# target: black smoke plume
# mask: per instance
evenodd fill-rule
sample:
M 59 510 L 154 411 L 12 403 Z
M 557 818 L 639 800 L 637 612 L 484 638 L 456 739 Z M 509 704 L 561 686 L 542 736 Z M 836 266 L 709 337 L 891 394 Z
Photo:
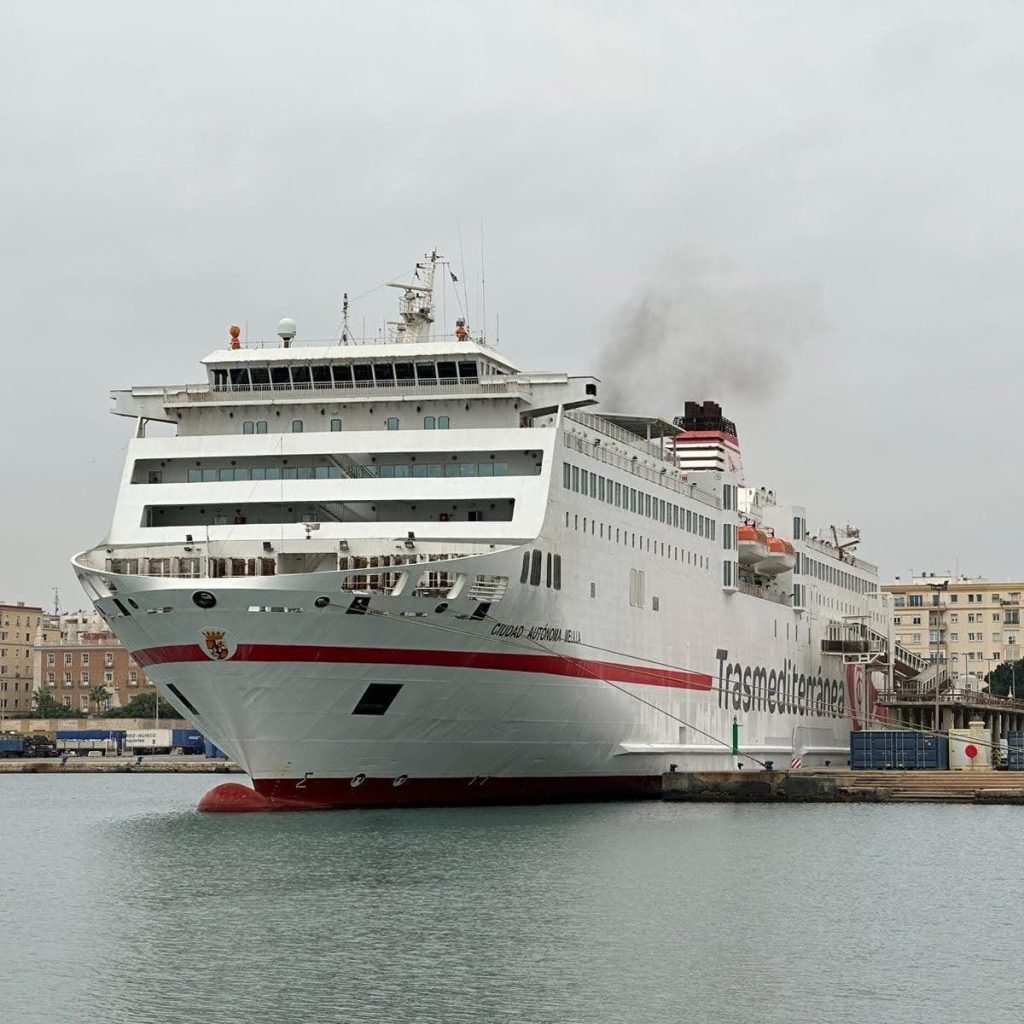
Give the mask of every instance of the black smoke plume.
M 683 254 L 666 261 L 649 279 L 647 284 L 620 309 L 614 319 L 613 335 L 602 351 L 598 366 L 602 384 L 602 406 L 606 411 L 657 414 L 668 417 L 680 414 L 684 400 L 712 398 L 724 403 L 736 398 L 748 403 L 768 400 L 781 389 L 793 364 L 808 341 L 822 331 L 823 319 L 817 291 L 806 285 L 752 280 L 726 261 Z

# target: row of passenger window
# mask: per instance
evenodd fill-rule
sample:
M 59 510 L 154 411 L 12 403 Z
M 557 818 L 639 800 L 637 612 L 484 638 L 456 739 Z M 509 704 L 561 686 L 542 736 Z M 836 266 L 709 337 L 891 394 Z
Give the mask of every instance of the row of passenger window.
M 188 483 L 231 481 L 334 479 L 346 478 L 350 475 L 337 466 L 288 466 L 284 467 L 227 467 L 216 469 L 188 469 L 187 479 Z M 392 478 L 487 477 L 510 475 L 509 464 L 501 462 L 471 463 L 462 462 L 445 464 L 411 464 L 360 465 L 361 475 L 368 477 Z
M 582 520 L 582 532 L 603 539 L 644 551 L 658 555 L 660 546 L 660 555 L 669 559 L 706 569 L 710 569 L 710 558 L 698 552 L 681 548 L 634 532 L 590 519 L 584 516 Z M 565 526 L 580 532 L 581 526 L 581 515 L 565 512 Z
M 805 574 L 822 581 L 857 593 L 865 593 L 872 590 L 878 590 L 875 582 L 864 579 L 839 568 L 803 555 L 798 557 L 797 572 Z
M 716 536 L 716 521 L 712 518 L 674 504 L 647 493 L 612 480 L 569 463 L 563 463 L 563 484 L 565 488 L 622 509 L 691 533 L 698 537 L 714 540 Z
M 546 557 L 540 550 L 534 549 L 528 551 L 524 551 L 522 565 L 520 582 L 525 585 L 528 581 L 531 586 L 541 586 L 542 564 L 544 568 L 545 587 L 560 591 L 562 582 L 561 565 L 561 558 L 559 554 L 546 553 Z
M 478 383 L 479 374 L 475 360 L 460 361 L 379 363 L 353 364 L 348 362 L 331 365 L 279 365 L 267 367 L 235 367 L 228 369 L 216 368 L 212 370 L 212 384 L 216 390 L 262 390 L 307 389 L 341 387 L 454 384 L 459 382 Z
M 376 476 L 381 478 L 430 477 L 476 477 L 509 476 L 509 467 L 507 463 L 490 462 L 484 463 L 464 463 L 430 464 L 419 463 L 408 465 L 404 464 L 368 466 L 369 475 L 373 475 L 376 467 Z
M 242 422 L 242 434 L 268 434 L 268 422 L 264 420 L 252 421 L 246 420 Z M 450 429 L 450 418 L 446 416 L 431 416 L 423 417 L 423 429 Z M 400 421 L 398 417 L 388 417 L 384 423 L 387 430 L 400 430 Z M 340 432 L 343 428 L 342 419 L 333 417 L 330 421 L 330 432 Z M 304 421 L 300 419 L 291 420 L 291 432 L 296 433 L 304 432 Z

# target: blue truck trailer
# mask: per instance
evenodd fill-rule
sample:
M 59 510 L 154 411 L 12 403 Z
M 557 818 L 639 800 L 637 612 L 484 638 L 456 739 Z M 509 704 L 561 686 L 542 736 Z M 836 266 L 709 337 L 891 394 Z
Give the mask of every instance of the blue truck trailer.
M 205 740 L 201 732 L 195 729 L 173 729 L 171 746 L 184 754 L 202 755 L 205 750 Z

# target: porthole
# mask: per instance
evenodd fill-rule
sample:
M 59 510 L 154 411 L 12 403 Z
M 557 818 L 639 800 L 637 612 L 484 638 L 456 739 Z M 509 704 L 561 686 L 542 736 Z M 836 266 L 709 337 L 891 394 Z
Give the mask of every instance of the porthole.
M 330 598 L 326 596 L 322 596 L 317 598 L 314 602 L 315 607 L 321 609 L 327 607 L 330 603 Z
M 192 596 L 193 603 L 198 607 L 205 610 L 213 608 L 217 603 L 216 597 L 211 593 L 207 591 L 197 591 Z
M 440 602 L 435 608 L 435 614 L 442 614 L 447 611 L 448 607 L 448 603 L 444 602 Z
M 350 784 L 351 788 L 356 788 L 362 784 L 366 778 L 366 774 L 360 773 L 351 779 Z

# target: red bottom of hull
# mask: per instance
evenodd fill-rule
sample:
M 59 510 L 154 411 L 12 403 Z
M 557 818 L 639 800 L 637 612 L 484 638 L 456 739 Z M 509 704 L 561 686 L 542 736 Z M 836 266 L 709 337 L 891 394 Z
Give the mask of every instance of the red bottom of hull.
M 212 790 L 200 801 L 199 810 L 209 812 L 240 812 L 497 804 L 530 804 L 652 798 L 661 795 L 661 776 L 587 776 L 583 777 L 416 779 L 366 778 L 354 785 L 351 779 L 264 780 L 255 780 L 254 789 L 235 783 L 226 783 Z

